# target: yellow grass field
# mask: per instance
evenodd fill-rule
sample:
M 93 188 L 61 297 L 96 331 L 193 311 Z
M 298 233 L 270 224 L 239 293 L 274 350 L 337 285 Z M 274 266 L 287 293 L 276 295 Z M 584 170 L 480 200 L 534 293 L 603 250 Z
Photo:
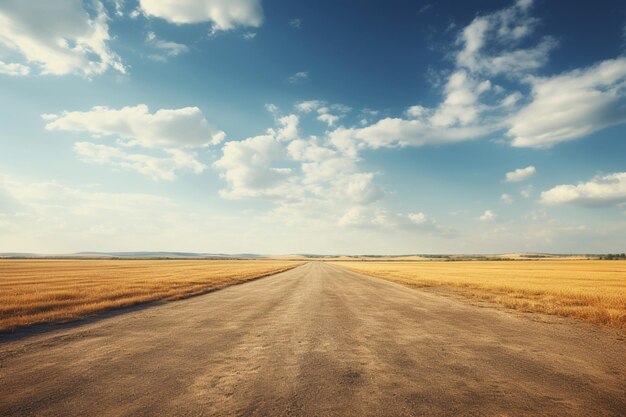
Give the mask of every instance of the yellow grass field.
M 184 298 L 290 269 L 303 263 L 299 262 L 252 260 L 218 261 L 210 260 L 59 260 L 0 260 L 0 332 L 43 322 L 65 321 L 102 311 L 130 306 L 146 302 Z
M 465 296 L 493 302 L 506 307 L 528 312 L 537 312 L 578 318 L 619 328 L 626 328 L 626 261 L 578 260 L 543 260 L 539 261 L 470 261 L 448 262 L 335 262 L 335 264 L 357 272 L 393 281 L 410 286 L 428 287 L 443 286 Z

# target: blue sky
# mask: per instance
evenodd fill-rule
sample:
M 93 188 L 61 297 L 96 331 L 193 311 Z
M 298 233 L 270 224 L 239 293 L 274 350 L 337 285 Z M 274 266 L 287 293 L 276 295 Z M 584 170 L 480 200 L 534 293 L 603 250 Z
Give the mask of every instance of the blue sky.
M 332 253 L 361 254 L 553 252 L 593 253 L 623 251 L 626 247 L 626 11 L 622 1 L 575 2 L 543 1 L 430 1 L 302 2 L 250 0 L 55 0 L 50 2 L 6 0 L 0 6 L 0 251 L 59 253 L 92 250 L 167 250 L 231 253 Z

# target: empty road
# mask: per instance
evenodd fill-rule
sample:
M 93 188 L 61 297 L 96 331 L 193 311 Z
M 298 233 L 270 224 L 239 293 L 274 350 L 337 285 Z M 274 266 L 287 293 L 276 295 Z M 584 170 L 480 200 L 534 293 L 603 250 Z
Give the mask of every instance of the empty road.
M 79 325 L 59 326 L 58 330 L 26 336 L 0 336 L 0 416 L 108 416 L 290 416 L 625 416 L 626 365 L 624 343 L 616 332 L 563 319 L 547 323 L 493 308 L 482 308 L 463 301 L 352 273 L 328 264 L 314 262 L 280 274 L 186 300 L 154 306 Z

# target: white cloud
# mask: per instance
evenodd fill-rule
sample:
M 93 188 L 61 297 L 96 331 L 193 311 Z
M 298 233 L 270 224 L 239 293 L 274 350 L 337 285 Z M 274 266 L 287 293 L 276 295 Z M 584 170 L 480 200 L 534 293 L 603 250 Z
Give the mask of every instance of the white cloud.
M 285 116 L 281 117 L 277 120 L 281 127 L 278 132 L 277 138 L 280 140 L 295 140 L 298 136 L 298 129 L 299 119 L 297 115 L 292 114 Z
M 265 199 L 274 202 L 274 209 L 265 216 L 262 222 L 277 222 L 295 227 L 305 226 L 319 230 L 338 226 L 353 230 L 388 230 L 441 237 L 449 237 L 457 233 L 443 226 L 420 211 L 405 214 L 392 212 L 382 207 L 383 189 L 376 184 L 376 174 L 359 169 L 358 160 L 335 146 L 326 138 L 304 137 L 290 126 L 297 126 L 298 116 L 291 114 L 276 119 L 277 128 L 268 129 L 264 135 L 256 136 L 239 141 L 230 141 L 223 146 L 222 155 L 214 164 L 227 185 L 219 193 L 224 198 L 233 199 L 256 198 Z M 319 103 L 308 103 L 299 107 L 303 112 L 317 110 Z M 347 112 L 352 110 L 345 106 L 323 105 L 337 112 Z
M 511 195 L 505 193 L 500 196 L 500 200 L 505 204 L 509 205 L 513 203 L 513 199 Z
M 84 112 L 76 111 L 71 112 L 65 111 L 60 115 L 44 115 L 47 130 L 58 130 L 78 132 L 89 132 L 93 137 L 108 136 L 113 136 L 125 141 L 127 146 L 137 145 L 149 148 L 187 148 L 200 147 L 219 144 L 224 138 L 225 134 L 209 124 L 198 107 L 189 107 L 177 109 L 161 109 L 153 113 L 149 112 L 148 106 L 141 104 L 133 107 L 124 107 L 120 109 L 112 109 L 101 106 L 94 107 L 89 111 Z
M 192 172 L 198 174 L 204 171 L 205 165 L 198 160 L 192 149 L 219 144 L 224 138 L 225 134 L 211 126 L 197 107 L 190 107 L 178 109 L 161 109 L 151 114 L 146 104 L 118 109 L 110 109 L 106 107 L 95 107 L 86 112 L 64 112 L 60 115 L 52 114 L 45 114 L 41 117 L 47 121 L 46 129 L 51 131 L 88 132 L 94 140 L 116 139 L 116 146 L 81 141 L 74 144 L 74 151 L 80 160 L 88 163 L 109 165 L 116 169 L 131 170 L 155 179 L 172 181 L 182 172 Z M 140 147 L 140 151 L 128 151 Z M 160 152 L 162 156 L 155 155 Z
M 523 97 L 521 93 L 517 92 L 513 92 L 505 97 L 500 103 L 503 107 L 507 108 L 511 108 L 515 106 Z
M 254 32 L 247 32 L 242 35 L 242 37 L 246 40 L 251 40 L 255 38 L 256 38 L 257 34 Z
M 427 3 L 429 4 L 425 4 L 418 10 L 417 15 L 420 15 L 424 13 L 433 7 L 433 4 Z
M 165 55 L 169 57 L 173 57 L 189 52 L 189 49 L 186 45 L 174 42 L 168 41 L 163 40 L 158 38 L 154 32 L 148 32 L 146 39 L 147 43 L 157 49 L 163 51 Z M 164 58 L 164 57 L 160 55 L 158 56 Z
M 274 200 L 278 206 L 276 210 L 287 212 L 292 219 L 303 213 L 303 205 L 324 207 L 325 215 L 331 215 L 349 204 L 369 204 L 378 200 L 383 196 L 383 192 L 374 182 L 374 173 L 359 171 L 355 159 L 341 153 L 331 145 L 315 137 L 301 138 L 297 129 L 298 118 L 294 113 L 277 119 L 278 130 L 270 129 L 264 135 L 256 136 L 240 141 L 230 141 L 223 146 L 222 155 L 214 164 L 227 184 L 227 188 L 219 192 L 223 197 L 232 199 L 253 198 L 262 198 Z
M 444 101 L 429 119 L 429 122 L 435 127 L 466 126 L 477 122 L 481 111 L 478 101 L 481 94 L 487 91 L 491 88 L 491 83 L 487 80 L 480 82 L 476 81 L 466 70 L 458 70 L 451 75 L 445 87 L 445 91 L 446 97 Z
M 302 20 L 299 18 L 295 18 L 291 20 L 290 20 L 289 24 L 292 28 L 297 29 L 301 29 L 302 25 Z
M 334 115 L 327 113 L 322 113 L 318 115 L 317 119 L 325 123 L 330 127 L 331 127 L 339 120 L 339 116 Z
M 275 104 L 271 103 L 266 103 L 264 106 L 267 111 L 273 114 L 277 113 L 279 109 Z
M 490 78 L 494 76 L 504 76 L 518 82 L 535 69 L 541 67 L 546 61 L 554 42 L 547 38 L 534 47 L 524 49 L 519 47 L 520 42 L 531 34 L 538 21 L 528 15 L 532 3 L 519 1 L 512 6 L 475 19 L 461 33 L 458 39 L 461 49 L 457 51 L 454 70 L 450 71 L 443 88 L 443 98 L 440 104 L 431 108 L 415 105 L 405 111 L 406 118 L 386 118 L 367 126 L 368 118 L 363 119 L 361 128 L 349 128 L 339 127 L 331 136 L 336 145 L 353 154 L 365 148 L 436 145 L 476 139 L 505 128 L 507 117 L 522 98 L 520 92 L 508 92 L 500 85 L 494 85 Z M 500 94 L 508 93 L 504 99 L 495 100 Z
M 507 172 L 505 176 L 507 182 L 518 182 L 526 180 L 530 178 L 536 174 L 536 168 L 533 166 L 529 166 L 524 168 L 520 168 L 510 172 Z
M 0 44 L 8 50 L 20 55 L 24 62 L 0 65 L 0 68 L 8 66 L 14 74 L 25 75 L 36 70 L 42 74 L 62 75 L 75 74 L 89 76 L 101 74 L 110 68 L 124 74 L 125 68 L 120 59 L 109 47 L 108 17 L 102 4 L 98 1 L 89 3 L 90 8 L 86 11 L 81 0 L 34 1 L 8 0 L 0 3 Z
M 330 109 L 338 112 L 342 114 L 346 114 L 352 111 L 352 108 L 349 106 L 342 104 L 338 103 L 336 103 L 329 106 Z
M 331 134 L 332 143 L 355 156 L 360 149 L 385 147 L 437 145 L 475 139 L 507 129 L 512 146 L 546 148 L 559 142 L 585 136 L 605 127 L 626 122 L 626 57 L 605 61 L 589 68 L 576 70 L 552 77 L 536 77 L 534 71 L 544 66 L 556 42 L 550 38 L 544 38 L 533 45 L 530 36 L 540 21 L 530 15 L 532 0 L 520 0 L 510 7 L 476 18 L 462 30 L 458 38 L 459 49 L 456 54 L 455 67 L 448 74 L 442 92 L 443 98 L 439 105 L 428 108 L 417 104 L 405 110 L 405 117 L 388 117 L 371 124 L 367 117 L 360 118 L 360 127 L 339 126 Z M 531 97 L 525 97 L 521 92 L 531 86 Z M 337 126 L 339 121 L 333 118 L 328 125 Z M 495 83 L 497 77 L 508 79 L 504 82 Z
M 414 223 L 417 224 L 425 224 L 428 220 L 427 216 L 423 213 L 421 212 L 417 212 L 415 213 L 411 213 L 406 216 Z
M 520 191 L 520 195 L 525 198 L 530 198 L 534 188 L 532 185 L 529 185 Z
M 434 145 L 458 142 L 481 137 L 492 131 L 494 127 L 484 126 L 476 126 L 441 128 L 436 128 L 420 120 L 409 120 L 398 118 L 385 118 L 373 124 L 362 128 L 348 128 L 340 127 L 331 132 L 329 136 L 334 145 L 346 152 L 355 155 L 360 149 L 373 148 L 407 146 L 415 146 Z
M 560 185 L 541 193 L 541 202 L 548 205 L 569 204 L 592 207 L 613 205 L 619 203 L 626 202 L 626 172 L 617 172 L 602 177 L 598 176 L 587 182 L 574 185 Z
M 304 82 L 308 80 L 309 78 L 309 73 L 305 71 L 300 71 L 302 72 L 297 72 L 288 78 L 288 82 L 291 84 L 299 84 Z
M 179 0 L 175 1 L 169 0 L 140 0 L 140 7 L 146 15 L 162 18 L 172 23 L 179 24 L 185 24 L 205 22 L 212 22 L 212 32 L 230 30 L 239 26 L 254 27 L 261 27 L 263 20 L 263 11 L 259 0 Z
M 552 77 L 529 79 L 532 90 L 532 101 L 510 119 L 511 127 L 507 134 L 512 138 L 512 145 L 518 147 L 548 148 L 558 143 L 583 137 L 609 126 L 626 122 L 626 57 L 604 61 L 591 67 L 576 70 Z
M 28 75 L 30 72 L 30 68 L 24 65 L 16 63 L 6 63 L 0 60 L 0 74 L 11 75 Z
M 180 150 L 174 149 L 164 150 L 169 155 L 166 157 L 157 157 L 136 153 L 131 153 L 121 148 L 87 142 L 76 142 L 73 148 L 79 159 L 84 162 L 105 165 L 109 165 L 124 170 L 132 170 L 157 180 L 163 180 L 170 181 L 176 179 L 179 172 L 188 171 L 198 174 L 204 171 L 206 166 L 197 160 L 195 154 Z
M 298 112 L 306 114 L 310 113 L 314 111 L 317 113 L 317 120 L 325 123 L 330 127 L 335 126 L 338 121 L 353 109 L 351 107 L 338 103 L 330 105 L 324 101 L 318 100 L 309 100 L 307 101 L 303 101 L 296 103 L 294 107 Z
M 289 182 L 293 175 L 293 171 L 282 163 L 287 151 L 274 134 L 268 134 L 253 137 L 240 141 L 232 141 L 225 143 L 222 149 L 223 156 L 213 164 L 221 172 L 221 177 L 227 182 L 230 189 L 219 191 L 222 197 L 231 199 L 252 198 L 256 197 L 269 198 L 278 198 L 286 196 Z
M 484 212 L 479 218 L 480 221 L 490 221 L 494 220 L 497 216 L 496 213 L 491 210 L 485 210 Z
M 330 109 L 327 107 L 322 107 L 317 110 L 318 114 L 317 119 L 325 123 L 330 127 L 332 127 L 341 118 L 339 117 L 341 116 L 330 113 Z
M 321 106 L 323 105 L 323 102 L 319 100 L 310 100 L 308 101 L 303 101 L 296 104 L 295 107 L 299 112 L 308 113 L 309 113 L 314 110 L 316 110 Z
M 421 118 L 427 115 L 431 112 L 429 109 L 419 105 L 413 105 L 408 108 L 405 112 L 406 116 L 412 119 L 416 119 Z
M 449 228 L 443 227 L 423 213 L 419 212 L 405 214 L 399 213 L 395 213 L 375 207 L 357 206 L 349 208 L 338 221 L 338 225 L 342 227 L 352 227 L 376 229 L 387 231 L 394 230 L 400 232 L 413 232 L 418 231 L 429 235 L 433 235 L 441 237 L 452 237 L 458 235 L 455 231 Z
M 472 72 L 490 75 L 505 75 L 511 77 L 516 77 L 524 75 L 545 65 L 550 51 L 556 46 L 556 42 L 550 38 L 544 38 L 538 45 L 527 48 L 518 48 L 519 41 L 529 36 L 533 31 L 539 20 L 528 15 L 532 1 L 518 2 L 512 6 L 474 19 L 462 32 L 458 40 L 464 46 L 457 56 L 457 65 Z
M 124 6 L 125 0 L 113 0 L 113 3 L 115 7 L 115 14 L 118 16 L 123 16 L 124 14 Z

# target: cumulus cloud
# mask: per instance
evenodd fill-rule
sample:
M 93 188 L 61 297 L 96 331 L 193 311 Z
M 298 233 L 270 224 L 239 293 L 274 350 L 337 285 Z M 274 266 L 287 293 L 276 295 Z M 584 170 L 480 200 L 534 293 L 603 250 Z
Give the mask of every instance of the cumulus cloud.
M 331 104 L 321 100 L 310 100 L 306 101 L 302 101 L 295 104 L 295 109 L 300 113 L 306 114 L 314 112 L 317 114 L 316 118 L 330 127 L 336 126 L 339 120 L 352 110 L 352 108 L 348 106 L 339 103 Z
M 30 68 L 24 65 L 16 63 L 6 63 L 0 60 L 0 74 L 11 75 L 28 75 L 30 72 Z
M 528 15 L 532 5 L 532 1 L 518 1 L 512 6 L 487 15 L 476 17 L 461 33 L 458 40 L 463 46 L 456 58 L 458 66 L 465 68 L 473 72 L 494 75 L 504 74 L 510 77 L 524 75 L 545 65 L 550 51 L 556 46 L 556 42 L 550 38 L 544 38 L 538 45 L 527 48 L 519 48 L 518 43 L 531 34 L 539 20 Z
M 221 173 L 221 177 L 229 184 L 229 189 L 221 190 L 220 195 L 226 198 L 235 199 L 261 197 L 268 198 L 278 198 L 288 195 L 288 188 L 293 172 L 283 162 L 286 151 L 274 134 L 269 134 L 253 137 L 240 141 L 229 141 L 222 147 L 222 156 L 213 164 Z
M 541 202 L 548 205 L 569 204 L 590 207 L 594 207 L 607 206 L 626 202 L 626 172 L 617 172 L 604 176 L 599 176 L 594 178 L 587 182 L 582 182 L 575 185 L 567 184 L 559 185 L 541 193 Z
M 439 224 L 423 212 L 397 213 L 384 208 L 383 199 L 385 192 L 376 182 L 376 173 L 364 170 L 359 167 L 360 160 L 334 145 L 327 137 L 305 136 L 297 129 L 299 118 L 297 114 L 278 115 L 280 111 L 275 108 L 276 126 L 267 130 L 264 134 L 237 141 L 229 141 L 223 145 L 221 157 L 213 164 L 226 184 L 219 194 L 226 199 L 266 199 L 275 205 L 263 221 L 276 221 L 293 226 L 307 225 L 316 229 L 337 226 L 354 230 L 375 229 L 379 231 L 392 230 L 447 238 L 457 233 Z M 303 114 L 310 113 L 318 114 L 317 109 L 325 107 L 339 114 L 350 111 L 350 107 L 309 101 L 298 103 L 295 108 Z
M 219 193 L 225 198 L 233 199 L 252 198 L 261 198 L 273 200 L 277 206 L 276 211 L 288 216 L 293 220 L 299 216 L 301 221 L 309 221 L 302 217 L 307 211 L 305 207 L 319 207 L 324 216 L 332 216 L 334 212 L 337 220 L 342 209 L 349 205 L 368 205 L 381 199 L 385 193 L 376 185 L 374 173 L 358 170 L 357 160 L 343 153 L 329 143 L 314 136 L 303 138 L 297 128 L 299 119 L 295 113 L 276 118 L 277 129 L 268 129 L 265 134 L 238 141 L 227 142 L 222 149 L 222 156 L 213 164 L 228 186 Z
M 500 103 L 501 106 L 505 108 L 511 108 L 515 106 L 523 97 L 521 93 L 517 92 L 513 92 L 505 97 Z
M 509 205 L 513 203 L 513 199 L 511 195 L 504 193 L 506 194 L 502 194 L 500 198 L 503 203 Z
M 281 128 L 278 130 L 277 139 L 280 140 L 292 140 L 298 138 L 298 132 L 299 118 L 297 115 L 291 114 L 286 116 L 280 117 L 277 121 Z
M 433 235 L 443 237 L 452 237 L 457 235 L 457 232 L 452 229 L 442 226 L 422 212 L 415 212 L 406 214 L 400 213 L 395 213 L 375 207 L 355 206 L 348 209 L 339 220 L 338 225 L 342 227 L 352 227 L 378 229 L 386 231 L 393 230 L 407 232 L 421 232 L 429 235 Z
M 148 32 L 146 39 L 147 44 L 161 51 L 164 54 L 151 56 L 159 60 L 163 60 L 167 57 L 173 57 L 189 52 L 189 49 L 186 45 L 170 41 L 166 41 L 158 38 L 154 32 Z
M 342 154 L 335 149 L 319 142 L 315 137 L 305 139 L 300 138 L 297 128 L 299 120 L 298 115 L 290 114 L 276 119 L 278 129 L 269 129 L 266 134 L 252 137 L 239 141 L 229 141 L 222 147 L 222 157 L 213 163 L 229 186 L 220 192 L 223 197 L 232 199 L 251 198 L 267 198 L 291 203 L 296 200 L 311 199 L 346 199 L 351 202 L 367 202 L 374 201 L 382 196 L 380 189 L 373 184 L 374 174 L 367 172 L 359 172 L 353 159 Z
M 300 84 L 306 82 L 309 78 L 309 73 L 306 71 L 299 71 L 301 72 L 297 72 L 288 78 L 288 82 L 291 84 Z
M 140 6 L 144 14 L 164 19 L 174 24 L 190 24 L 204 22 L 211 22 L 213 32 L 229 30 L 240 26 L 249 27 L 261 27 L 263 20 L 263 11 L 259 0 L 180 0 L 176 1 L 168 0 L 140 0 Z
M 496 213 L 491 210 L 485 210 L 481 216 L 479 218 L 480 221 L 490 221 L 495 220 L 496 216 L 497 217 Z
M 476 139 L 506 128 L 506 116 L 517 109 L 516 105 L 522 98 L 518 91 L 506 91 L 501 85 L 495 85 L 490 78 L 497 76 L 511 78 L 517 81 L 543 65 L 554 42 L 547 38 L 537 45 L 528 49 L 520 48 L 519 43 L 531 34 L 537 20 L 528 15 L 532 3 L 519 1 L 512 6 L 477 18 L 461 31 L 457 42 L 461 47 L 456 53 L 455 68 L 447 74 L 443 87 L 441 103 L 431 108 L 418 105 L 410 106 L 405 112 L 405 118 L 388 117 L 369 125 L 365 118 L 360 128 L 345 128 L 340 126 L 333 134 L 334 143 L 354 153 L 363 148 L 436 145 Z M 504 98 L 497 97 L 505 92 L 509 94 Z
M 96 1 L 84 5 L 81 0 L 34 1 L 28 2 L 20 0 L 8 0 L 0 3 L 0 44 L 6 50 L 18 55 L 23 62 L 8 64 L 0 61 L 0 72 L 16 75 L 26 75 L 30 73 L 36 73 L 58 75 L 77 74 L 89 77 L 94 75 L 101 74 L 110 68 L 124 74 L 126 70 L 120 59 L 109 47 L 110 36 L 107 22 L 108 18 L 102 2 Z
M 160 109 L 151 114 L 147 105 L 141 104 L 136 106 L 130 106 L 119 109 L 113 109 L 103 106 L 97 106 L 88 111 L 65 111 L 59 115 L 52 114 L 44 115 L 47 130 L 57 130 L 89 133 L 95 137 L 112 136 L 124 140 L 126 145 L 137 145 L 149 148 L 169 147 L 184 148 L 200 147 L 219 144 L 224 138 L 225 134 L 209 124 L 198 107 L 189 107 L 177 109 Z
M 325 123 L 330 127 L 334 125 L 339 121 L 340 117 L 339 115 L 333 114 L 331 113 L 329 108 L 325 107 L 322 107 L 317 110 L 318 114 L 317 119 Z
M 306 113 L 310 113 L 311 111 L 316 110 L 324 104 L 322 101 L 318 100 L 310 100 L 306 101 L 298 102 L 295 106 L 296 109 L 300 112 Z
M 489 80 L 479 82 L 475 79 L 465 70 L 458 70 L 451 75 L 445 87 L 445 91 L 446 97 L 444 101 L 429 119 L 430 124 L 435 127 L 466 126 L 477 122 L 481 111 L 480 107 L 478 104 L 480 95 L 492 88 Z M 414 110 L 413 114 L 415 118 Z
M 124 107 L 120 109 L 111 109 L 107 107 L 95 107 L 85 112 L 76 111 L 72 112 L 65 111 L 59 115 L 53 114 L 46 114 L 41 117 L 47 121 L 46 130 L 53 131 L 86 132 L 95 140 L 115 139 L 116 147 L 106 144 L 81 141 L 74 144 L 74 151 L 80 160 L 87 163 L 109 165 L 115 169 L 131 170 L 158 180 L 174 180 L 182 172 L 190 172 L 198 174 L 204 171 L 205 165 L 197 159 L 197 154 L 191 150 L 219 144 L 224 138 L 225 134 L 211 126 L 197 107 L 190 107 L 178 109 L 161 109 L 151 114 L 146 104 L 132 107 Z
M 626 57 L 605 61 L 587 68 L 575 70 L 553 77 L 538 77 L 529 79 L 532 90 L 531 102 L 510 119 L 511 127 L 507 133 L 512 139 L 512 145 L 517 147 L 548 148 L 558 143 L 586 136 L 606 127 L 626 122 Z
M 178 174 L 185 171 L 192 172 L 198 174 L 204 171 L 206 166 L 197 160 L 195 154 L 189 152 L 176 149 L 170 149 L 164 150 L 168 157 L 156 157 L 139 153 L 130 153 L 126 149 L 88 142 L 76 142 L 73 147 L 75 153 L 83 162 L 96 164 L 107 165 L 124 170 L 131 170 L 150 177 L 156 180 L 162 180 L 171 181 L 177 178 Z
M 507 172 L 505 176 L 507 182 L 520 182 L 526 180 L 530 178 L 536 174 L 536 168 L 533 166 L 529 166 L 524 168 L 520 168 L 510 172 Z
M 118 16 L 124 16 L 124 6 L 125 0 L 113 0 L 113 2 L 115 9 L 115 14 Z
M 481 126 L 452 127 L 444 129 L 434 127 L 420 120 L 409 120 L 398 118 L 384 118 L 373 124 L 360 128 L 350 128 L 340 127 L 330 132 L 329 136 L 334 145 L 346 152 L 355 155 L 362 149 L 371 148 L 413 146 L 434 145 L 458 142 L 481 137 L 493 130 L 490 126 Z
M 337 119 L 325 116 L 329 125 L 336 128 L 331 137 L 336 146 L 355 154 L 361 149 L 387 147 L 437 145 L 477 139 L 503 130 L 510 137 L 512 146 L 521 147 L 547 148 L 557 143 L 582 137 L 609 126 L 626 122 L 626 57 L 602 62 L 588 68 L 575 70 L 551 77 L 538 77 L 535 72 L 544 67 L 551 51 L 558 45 L 553 38 L 545 37 L 535 41 L 532 36 L 540 20 L 531 15 L 533 2 L 529 0 L 518 0 L 511 6 L 476 18 L 459 32 L 453 69 L 441 72 L 442 100 L 437 106 L 427 107 L 418 104 L 408 107 L 403 117 L 387 117 L 373 123 L 366 117 L 361 118 L 359 127 L 342 127 Z M 527 98 L 523 93 L 530 85 L 530 94 Z
M 290 20 L 289 24 L 292 28 L 297 29 L 301 29 L 302 27 L 302 20 L 299 18 L 295 18 L 291 20 Z

